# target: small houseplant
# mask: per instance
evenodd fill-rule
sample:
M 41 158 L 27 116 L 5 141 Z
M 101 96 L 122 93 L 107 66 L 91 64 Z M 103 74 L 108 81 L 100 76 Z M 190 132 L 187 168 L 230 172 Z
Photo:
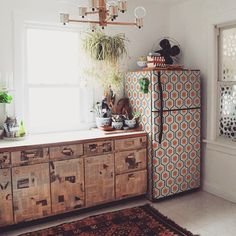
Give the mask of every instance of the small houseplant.
M 100 127 L 109 126 L 111 123 L 111 110 L 107 104 L 106 104 L 104 100 L 101 102 L 97 102 L 94 106 L 92 112 L 94 112 L 96 117 L 96 124 L 98 128 Z
M 10 104 L 12 101 L 12 96 L 10 95 L 6 92 L 0 92 L 0 103 L 4 104 L 5 103 L 6 104 Z
M 135 128 L 138 122 L 137 123 L 138 118 L 139 120 L 140 114 L 139 112 L 133 112 L 132 115 L 132 117 L 127 117 L 124 122 L 126 123 L 124 124 L 130 128 L 130 129 Z
M 112 128 L 117 129 L 119 130 L 123 128 L 124 122 L 125 119 L 123 115 L 113 115 L 112 118 Z

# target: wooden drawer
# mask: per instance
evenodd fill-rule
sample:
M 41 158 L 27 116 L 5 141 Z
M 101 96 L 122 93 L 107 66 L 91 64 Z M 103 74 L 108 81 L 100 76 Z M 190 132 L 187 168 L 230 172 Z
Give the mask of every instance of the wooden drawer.
M 55 147 L 51 147 L 50 150 L 50 159 L 66 159 L 74 157 L 79 157 L 83 155 L 83 145 L 81 144 L 77 144 L 73 145 L 67 145 Z
M 115 168 L 116 174 L 127 173 L 125 172 L 135 171 L 139 170 L 146 169 L 147 163 L 147 159 L 146 157 L 147 153 L 146 149 L 142 149 L 137 151 L 135 150 L 131 151 L 127 151 L 121 152 L 115 154 Z
M 43 148 L 39 147 L 39 148 L 27 150 L 20 151 L 14 152 L 11 153 L 12 165 L 15 166 L 23 165 L 34 164 L 40 163 L 48 161 L 49 157 L 49 149 L 47 148 Z
M 0 152 L 0 169 L 2 168 L 9 167 L 11 163 L 10 153 L 8 152 Z
M 110 154 L 106 155 L 89 157 L 85 158 L 85 180 L 86 202 L 86 206 L 92 206 L 108 202 L 115 200 L 114 187 L 114 156 L 113 154 Z
M 0 226 L 13 224 L 14 223 L 13 218 L 13 212 L 12 199 L 11 180 L 11 170 L 9 169 L 0 169 Z
M 85 150 L 86 155 L 97 155 L 111 153 L 114 149 L 113 145 L 113 141 L 101 141 L 103 142 L 98 142 L 88 143 L 84 144 Z
M 17 223 L 22 221 L 26 221 L 35 219 L 45 217 L 51 214 L 50 184 L 49 181 L 49 163 L 38 164 L 25 166 L 15 167 L 12 168 L 13 195 L 13 203 L 15 223 Z
M 147 140 L 145 136 L 144 137 L 140 137 L 134 138 L 124 139 L 116 140 L 115 143 L 115 150 L 118 151 L 134 149 L 146 148 L 147 144 Z
M 84 205 L 84 172 L 83 157 L 78 159 L 65 160 L 50 162 L 50 176 L 51 188 L 52 208 L 52 212 L 55 213 L 65 212 L 71 210 L 83 207 Z
M 118 175 L 116 177 L 116 199 L 118 200 L 120 199 L 138 195 L 145 194 L 147 190 L 147 171 L 145 170 L 141 171 L 124 174 Z

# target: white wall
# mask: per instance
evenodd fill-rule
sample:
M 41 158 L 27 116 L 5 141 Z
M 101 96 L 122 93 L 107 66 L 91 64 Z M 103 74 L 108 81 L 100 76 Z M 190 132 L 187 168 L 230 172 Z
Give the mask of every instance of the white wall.
M 78 0 L 69 0 L 70 4 L 66 6 L 62 4 L 60 0 L 0 0 L 0 72 L 12 72 L 19 65 L 14 65 L 14 58 L 15 54 L 14 45 L 14 20 L 21 18 L 26 21 L 30 21 L 53 24 L 59 24 L 59 14 L 63 9 L 68 8 L 75 16 L 78 3 Z M 161 0 L 129 0 L 129 12 L 119 18 L 119 20 L 127 20 L 134 21 L 134 16 L 133 11 L 136 6 L 143 5 L 147 11 L 147 15 L 145 19 L 145 27 L 141 30 L 135 27 L 123 27 L 121 28 L 111 27 L 106 31 L 109 33 L 124 32 L 129 40 L 130 40 L 129 47 L 130 60 L 127 68 L 132 69 L 136 69 L 136 58 L 141 55 L 145 55 L 152 49 L 152 45 L 161 37 L 167 34 L 168 26 L 168 7 L 165 1 Z M 3 118 L 2 108 L 0 106 L 0 123 Z M 15 78 L 19 77 L 16 73 Z M 86 3 L 86 0 L 82 1 Z
M 207 140 L 203 146 L 204 149 L 202 157 L 203 161 L 203 186 L 205 190 L 233 201 L 236 202 L 236 187 L 235 183 L 236 177 L 236 154 L 235 143 L 216 140 L 216 103 L 217 99 L 216 94 L 216 54 L 214 29 L 214 25 L 232 21 L 236 21 L 236 0 L 187 0 L 177 1 L 173 0 L 170 11 L 170 21 L 169 30 L 170 36 L 177 39 L 181 45 L 183 52 L 183 61 L 186 66 L 190 68 L 198 68 L 202 71 L 203 89 L 202 99 L 203 105 L 203 137 Z

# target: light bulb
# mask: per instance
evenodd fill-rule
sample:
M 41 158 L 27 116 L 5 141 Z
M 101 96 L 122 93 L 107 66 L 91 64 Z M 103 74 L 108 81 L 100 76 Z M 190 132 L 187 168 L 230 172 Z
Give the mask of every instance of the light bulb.
M 119 10 L 123 13 L 127 11 L 127 1 L 125 0 L 119 0 L 118 2 L 118 6 Z
M 90 4 L 93 11 L 97 8 L 99 4 L 98 5 L 98 0 L 90 0 Z
M 118 6 L 116 1 L 111 1 L 107 2 L 107 3 L 109 11 L 109 15 L 112 17 L 117 17 L 118 15 Z
M 79 7 L 79 17 L 80 15 L 83 19 L 85 16 L 87 11 L 87 7 Z
M 67 25 L 65 24 L 69 23 L 69 14 L 64 13 L 60 13 L 60 21 L 63 25 Z
M 137 19 L 144 18 L 146 14 L 146 9 L 143 7 L 140 6 L 136 8 L 135 7 L 134 14 Z
M 118 6 L 118 1 L 116 0 L 107 0 L 106 3 L 106 5 L 111 6 Z

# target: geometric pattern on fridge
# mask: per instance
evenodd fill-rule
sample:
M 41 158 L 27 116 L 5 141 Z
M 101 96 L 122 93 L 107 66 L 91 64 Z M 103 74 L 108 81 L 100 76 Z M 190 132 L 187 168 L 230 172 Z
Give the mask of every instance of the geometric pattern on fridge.
M 155 112 L 153 118 L 153 176 L 152 174 L 153 182 L 153 187 L 152 194 L 153 198 L 160 198 L 200 187 L 200 109 L 192 109 L 186 110 L 167 111 L 163 112 L 163 131 L 162 142 L 159 144 L 160 122 L 160 112 Z
M 200 109 L 201 102 L 200 85 L 200 71 L 184 70 L 156 70 L 154 71 L 147 71 L 129 72 L 126 76 L 125 90 L 126 96 L 130 99 L 133 110 L 140 111 L 141 115 L 140 123 L 143 128 L 148 134 L 148 139 L 149 143 L 148 147 L 149 191 L 149 198 L 152 200 L 158 199 L 199 187 L 200 183 Z M 140 90 L 139 79 L 144 77 L 150 79 L 149 94 L 143 94 Z
M 184 71 L 180 70 L 178 71 L 162 71 L 160 81 L 161 79 L 161 83 L 163 94 L 163 110 L 175 110 L 193 108 L 197 108 L 201 106 L 200 96 L 201 96 L 200 92 L 200 88 L 199 71 Z M 157 76 L 154 76 L 152 83 L 153 87 L 152 88 L 152 111 L 159 111 L 161 108 L 160 90 Z

